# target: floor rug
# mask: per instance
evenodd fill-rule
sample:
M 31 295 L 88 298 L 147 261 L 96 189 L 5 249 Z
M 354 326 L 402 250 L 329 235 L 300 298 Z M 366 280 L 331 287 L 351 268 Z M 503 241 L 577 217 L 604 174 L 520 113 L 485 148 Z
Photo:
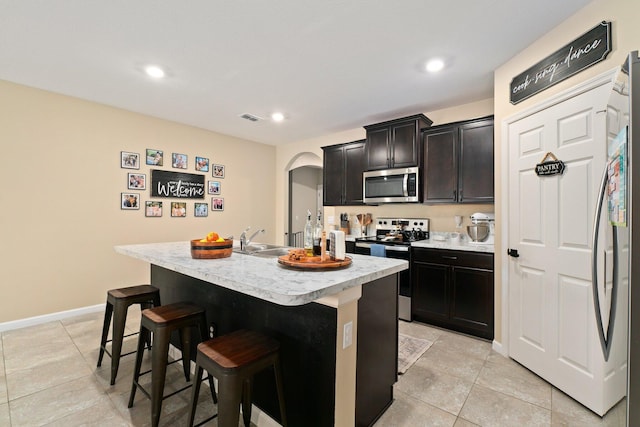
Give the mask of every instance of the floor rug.
M 398 373 L 401 374 L 405 373 L 432 344 L 432 342 L 427 340 L 408 336 L 403 334 L 399 334 L 399 343 L 398 366 Z

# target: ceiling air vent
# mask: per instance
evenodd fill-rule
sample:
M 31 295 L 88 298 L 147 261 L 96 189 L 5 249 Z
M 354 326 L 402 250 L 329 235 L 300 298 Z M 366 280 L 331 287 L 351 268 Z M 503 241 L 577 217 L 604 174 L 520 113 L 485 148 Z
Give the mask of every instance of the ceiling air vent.
M 245 114 L 240 115 L 241 118 L 254 122 L 261 120 L 261 118 L 257 116 L 247 113 L 243 113 Z

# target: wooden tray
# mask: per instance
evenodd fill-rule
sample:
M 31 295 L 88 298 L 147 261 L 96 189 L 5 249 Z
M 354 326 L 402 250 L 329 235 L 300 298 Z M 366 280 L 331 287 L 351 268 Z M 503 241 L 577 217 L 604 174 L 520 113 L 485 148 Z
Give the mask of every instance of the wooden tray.
M 327 254 L 325 261 L 321 263 L 321 256 L 307 257 L 300 260 L 290 260 L 288 255 L 284 255 L 279 257 L 278 258 L 278 263 L 290 267 L 308 270 L 316 270 L 336 268 L 348 266 L 352 263 L 352 259 L 348 256 L 343 260 L 331 260 Z

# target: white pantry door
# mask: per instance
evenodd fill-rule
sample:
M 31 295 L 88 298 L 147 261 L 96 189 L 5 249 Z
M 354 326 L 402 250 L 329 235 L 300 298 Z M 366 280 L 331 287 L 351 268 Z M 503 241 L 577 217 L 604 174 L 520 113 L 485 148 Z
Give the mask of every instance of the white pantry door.
M 591 285 L 592 234 L 595 209 L 601 176 L 606 162 L 606 115 L 604 111 L 612 85 L 605 84 L 509 124 L 508 133 L 509 165 L 509 232 L 509 248 L 518 250 L 519 258 L 508 257 L 509 271 L 509 356 L 600 415 L 609 409 L 602 394 L 605 376 L 615 376 L 615 371 L 608 368 L 604 362 L 596 327 Z M 565 163 L 564 174 L 538 178 L 535 168 L 549 151 Z M 601 233 L 601 248 L 605 247 L 605 233 Z

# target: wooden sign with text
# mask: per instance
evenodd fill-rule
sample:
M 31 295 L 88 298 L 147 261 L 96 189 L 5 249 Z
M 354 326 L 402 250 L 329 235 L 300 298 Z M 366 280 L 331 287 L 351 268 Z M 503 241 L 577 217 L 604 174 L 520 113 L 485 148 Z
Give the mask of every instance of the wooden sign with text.
M 151 197 L 176 198 L 201 199 L 205 199 L 205 176 L 203 175 L 175 172 L 160 170 L 151 170 Z
M 510 103 L 516 104 L 568 78 L 605 59 L 611 49 L 611 23 L 603 21 L 595 27 L 554 53 L 517 76 L 510 82 Z

